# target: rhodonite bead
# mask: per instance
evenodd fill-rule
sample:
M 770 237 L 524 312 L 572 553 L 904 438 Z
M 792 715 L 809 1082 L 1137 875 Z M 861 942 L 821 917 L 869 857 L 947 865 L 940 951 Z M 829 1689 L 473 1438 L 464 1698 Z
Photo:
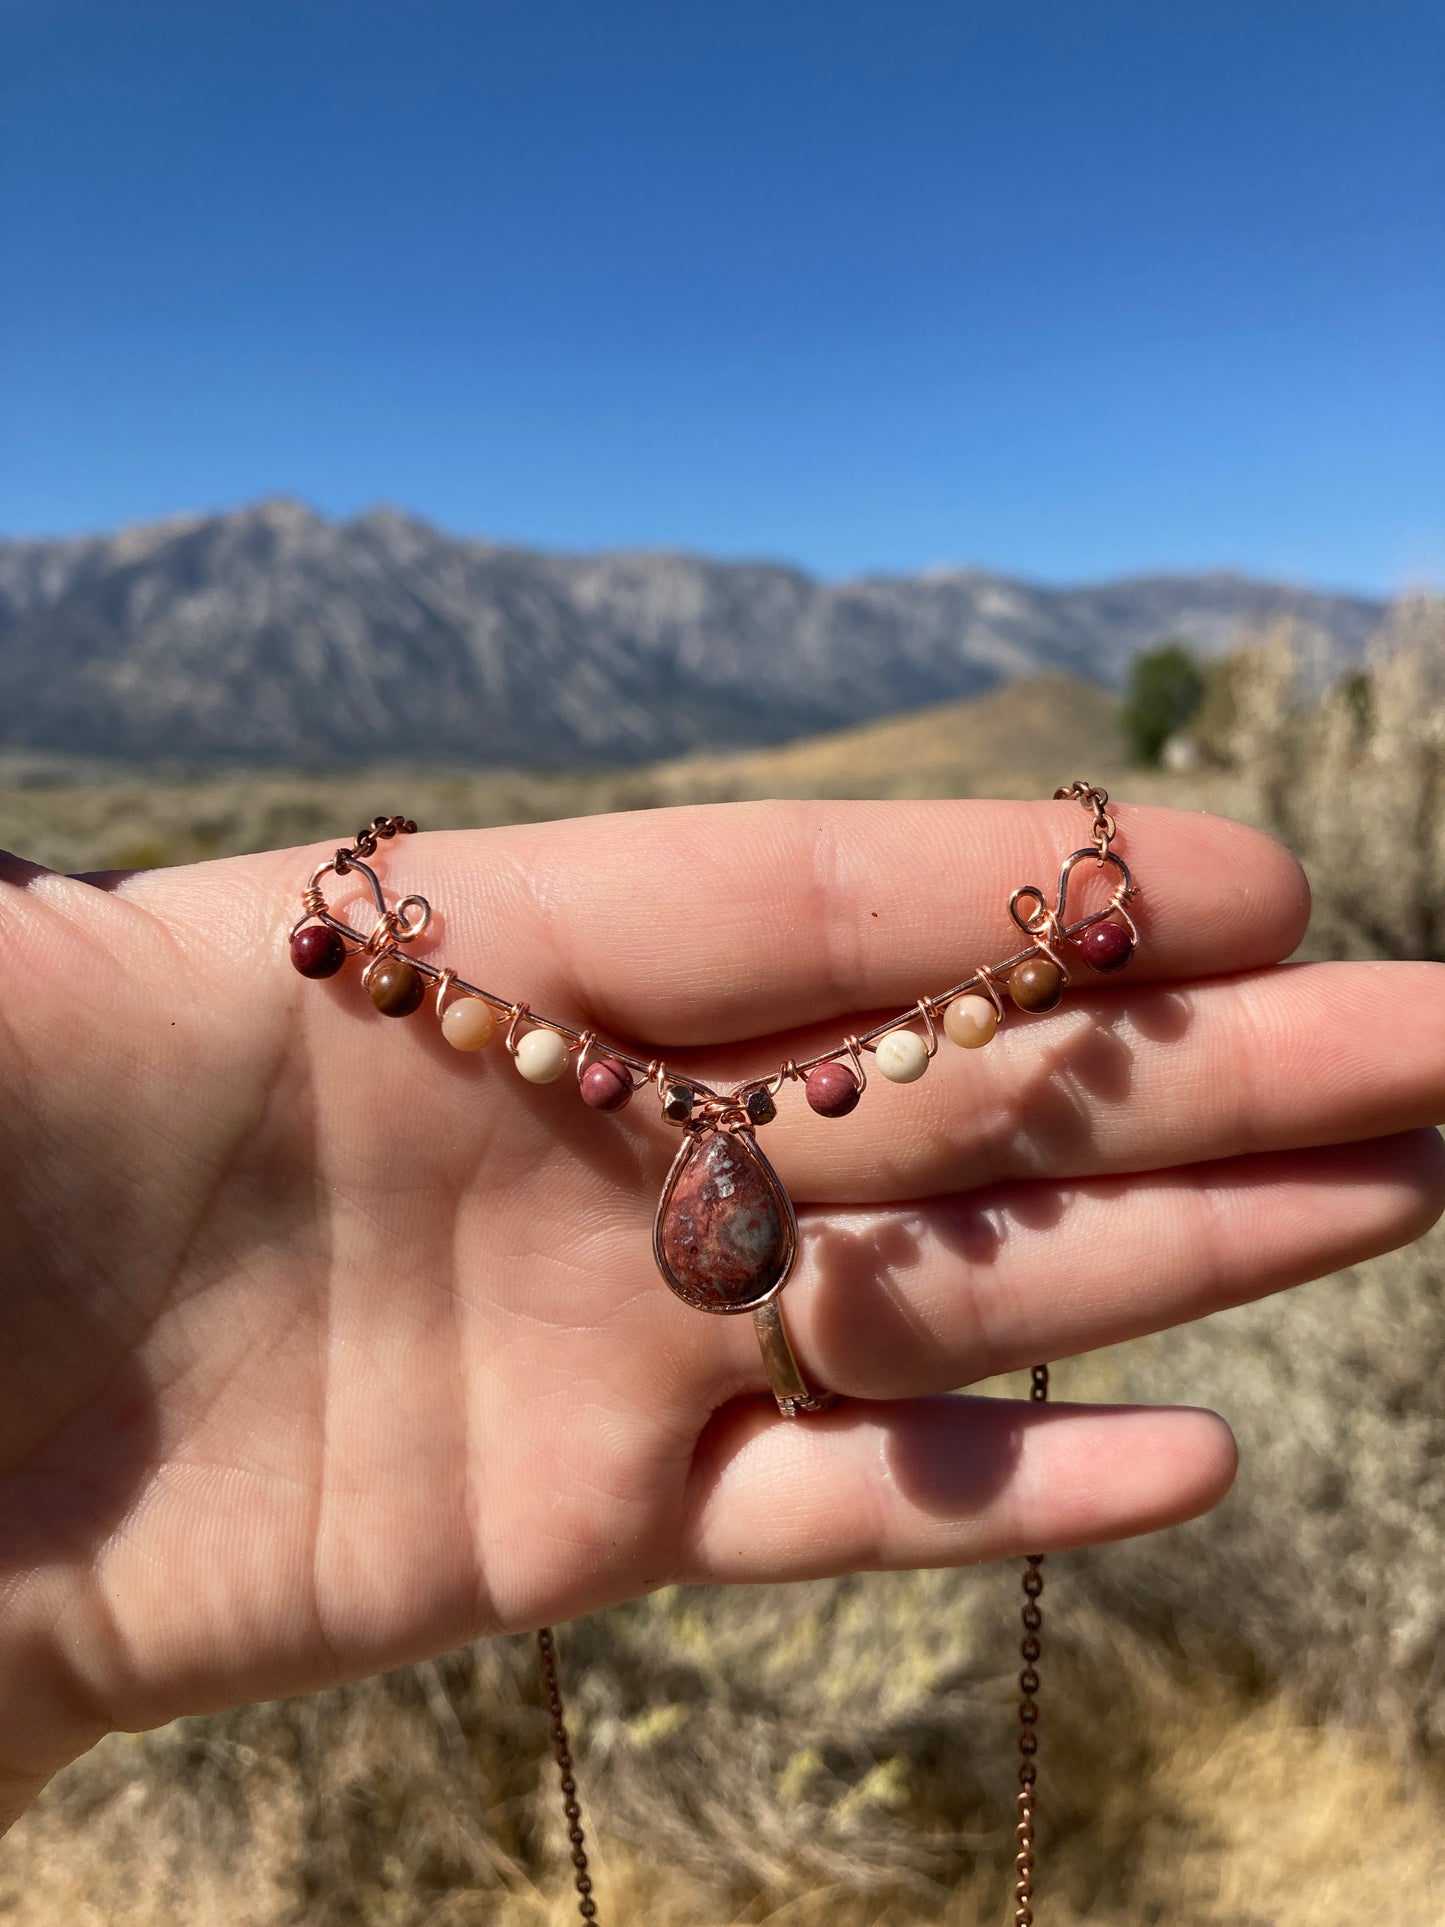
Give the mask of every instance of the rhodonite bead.
M 524 1078 L 538 1084 L 549 1083 L 559 1078 L 567 1069 L 569 1058 L 568 1043 L 559 1033 L 543 1026 L 525 1033 L 517 1043 L 515 1053 L 517 1069 Z
M 367 977 L 367 991 L 374 1005 L 381 1014 L 396 1017 L 408 1016 L 420 1006 L 425 993 L 425 983 L 420 973 L 404 957 L 382 957 Z
M 1017 966 L 1009 973 L 1008 988 L 1011 998 L 1020 1009 L 1035 1014 L 1041 1014 L 1054 1008 L 1061 1001 L 1064 985 L 1062 972 L 1048 957 L 1039 956 L 1027 960 Z
M 299 974 L 311 979 L 322 979 L 334 975 L 346 961 L 346 947 L 339 933 L 322 924 L 310 924 L 297 931 L 290 944 L 290 961 Z
M 999 1013 L 991 1000 L 984 996 L 968 994 L 957 998 L 947 1006 L 944 1015 L 944 1030 L 952 1042 L 964 1048 L 980 1048 L 991 1041 L 999 1028 Z
M 862 1090 L 854 1072 L 848 1065 L 836 1060 L 817 1065 L 805 1078 L 805 1096 L 812 1109 L 823 1117 L 836 1118 L 848 1115 L 857 1106 Z
M 928 1049 L 923 1038 L 912 1029 L 900 1028 L 887 1033 L 876 1042 L 875 1053 L 877 1067 L 884 1077 L 896 1083 L 911 1083 L 924 1075 L 929 1059 Z
M 441 1020 L 442 1033 L 448 1043 L 457 1050 L 467 1052 L 479 1050 L 491 1042 L 498 1028 L 496 1013 L 480 998 L 464 995 L 457 998 L 444 1008 Z
M 627 1105 L 633 1093 L 632 1079 L 627 1067 L 615 1058 L 604 1057 L 595 1059 L 588 1065 L 578 1083 L 583 1101 L 590 1107 L 606 1112 L 618 1111 Z
M 1124 968 L 1133 956 L 1134 945 L 1128 931 L 1122 924 L 1114 921 L 1102 921 L 1088 927 L 1082 934 L 1079 944 L 1085 959 L 1091 968 L 1100 973 L 1110 973 Z

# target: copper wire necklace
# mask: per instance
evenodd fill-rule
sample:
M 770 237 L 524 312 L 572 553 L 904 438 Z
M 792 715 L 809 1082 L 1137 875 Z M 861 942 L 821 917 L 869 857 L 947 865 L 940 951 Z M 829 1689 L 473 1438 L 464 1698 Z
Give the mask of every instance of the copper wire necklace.
M 459 978 L 456 972 L 404 952 L 427 930 L 432 906 L 414 893 L 389 906 L 370 859 L 381 841 L 418 830 L 409 817 L 380 817 L 314 871 L 302 894 L 303 916 L 288 930 L 289 960 L 308 979 L 333 977 L 353 953 L 365 958 L 361 981 L 377 1011 L 396 1018 L 417 1012 L 433 986 L 436 1017 L 448 1042 L 463 1052 L 485 1047 L 506 1019 L 505 1043 L 521 1074 L 533 1083 L 553 1083 L 572 1068 L 584 1103 L 601 1112 L 621 1111 L 639 1088 L 654 1087 L 664 1121 L 683 1132 L 654 1219 L 653 1254 L 664 1279 L 676 1295 L 695 1309 L 724 1316 L 751 1312 L 777 1407 L 788 1420 L 826 1410 L 835 1396 L 809 1386 L 788 1338 L 779 1301 L 798 1252 L 798 1226 L 792 1202 L 755 1135 L 777 1116 L 776 1098 L 785 1082 L 801 1082 L 810 1108 L 829 1119 L 848 1116 L 866 1088 L 865 1052 L 890 1082 L 916 1082 L 938 1050 L 938 1019 L 950 1041 L 970 1050 L 991 1042 L 1009 1006 L 1034 1016 L 1056 1008 L 1070 979 L 1070 947 L 1096 972 L 1112 974 L 1129 963 L 1140 937 L 1127 905 L 1138 889 L 1112 844 L 1117 831 L 1105 790 L 1077 781 L 1053 795 L 1078 802 L 1092 815 L 1091 842 L 1063 858 L 1053 903 L 1032 883 L 1013 890 L 1008 911 L 1028 944 L 1000 963 L 978 967 L 962 982 L 802 1063 L 789 1059 L 768 1075 L 719 1090 L 652 1057 L 644 1059 Z M 1032 1927 L 1043 1576 L 1043 1554 L 1027 1556 L 1023 1592 L 1014 1875 L 1014 1927 Z M 554 1634 L 544 1626 L 537 1636 L 580 1915 L 589 1924 L 598 1920 L 566 1724 Z M 378 915 L 369 932 L 333 916 L 322 893 L 322 878 L 355 871 L 368 883 Z M 1108 899 L 1071 923 L 1067 919 L 1071 882 L 1082 865 L 1088 876 L 1110 871 Z M 1049 1367 L 1032 1367 L 1031 1398 L 1048 1399 Z

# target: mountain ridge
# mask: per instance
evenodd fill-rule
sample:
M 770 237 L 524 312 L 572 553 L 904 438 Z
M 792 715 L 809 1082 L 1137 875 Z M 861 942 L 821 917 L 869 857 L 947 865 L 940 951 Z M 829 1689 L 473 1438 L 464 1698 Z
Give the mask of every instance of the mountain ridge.
M 1116 687 L 1136 651 L 1171 633 L 1210 655 L 1280 615 L 1338 660 L 1356 659 L 1385 614 L 1382 602 L 1217 572 L 1145 575 L 1058 588 L 971 567 L 823 581 L 786 562 L 715 560 L 672 549 L 558 553 L 448 533 L 386 503 L 338 522 L 291 498 L 273 497 L 238 511 L 172 517 L 106 534 L 0 540 L 0 745 L 75 754 L 335 764 L 383 754 L 434 754 L 510 766 L 563 767 L 640 763 L 701 748 L 755 748 L 979 693 L 1017 676 L 1061 672 Z

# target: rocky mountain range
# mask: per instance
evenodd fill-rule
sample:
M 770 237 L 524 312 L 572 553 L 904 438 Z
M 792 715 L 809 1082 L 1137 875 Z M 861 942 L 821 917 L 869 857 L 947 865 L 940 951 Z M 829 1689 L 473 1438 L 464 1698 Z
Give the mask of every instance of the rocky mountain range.
M 1356 657 L 1383 617 L 1382 604 L 1222 574 L 1144 576 L 1083 587 L 1051 588 L 969 569 L 826 583 L 780 563 L 722 562 L 680 553 L 551 554 L 454 536 L 387 507 L 338 523 L 286 499 L 244 509 L 130 528 L 109 536 L 0 541 L 0 747 L 123 758 L 330 764 L 399 756 L 538 767 L 633 763 L 702 747 L 758 746 L 979 692 L 1014 676 L 1055 669 L 1114 685 L 1137 651 L 1170 634 L 1212 654 L 1281 613 L 1340 658 Z

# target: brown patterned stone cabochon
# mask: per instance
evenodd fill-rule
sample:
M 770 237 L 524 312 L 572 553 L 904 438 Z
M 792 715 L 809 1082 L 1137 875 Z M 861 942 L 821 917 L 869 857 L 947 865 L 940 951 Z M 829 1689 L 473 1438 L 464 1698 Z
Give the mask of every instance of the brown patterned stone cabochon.
M 784 1214 L 777 1187 L 763 1157 L 746 1135 L 719 1131 L 703 1132 L 662 1199 L 659 1244 L 669 1282 L 690 1304 L 714 1311 L 744 1310 L 766 1298 L 785 1271 L 791 1255 L 794 1233 Z

